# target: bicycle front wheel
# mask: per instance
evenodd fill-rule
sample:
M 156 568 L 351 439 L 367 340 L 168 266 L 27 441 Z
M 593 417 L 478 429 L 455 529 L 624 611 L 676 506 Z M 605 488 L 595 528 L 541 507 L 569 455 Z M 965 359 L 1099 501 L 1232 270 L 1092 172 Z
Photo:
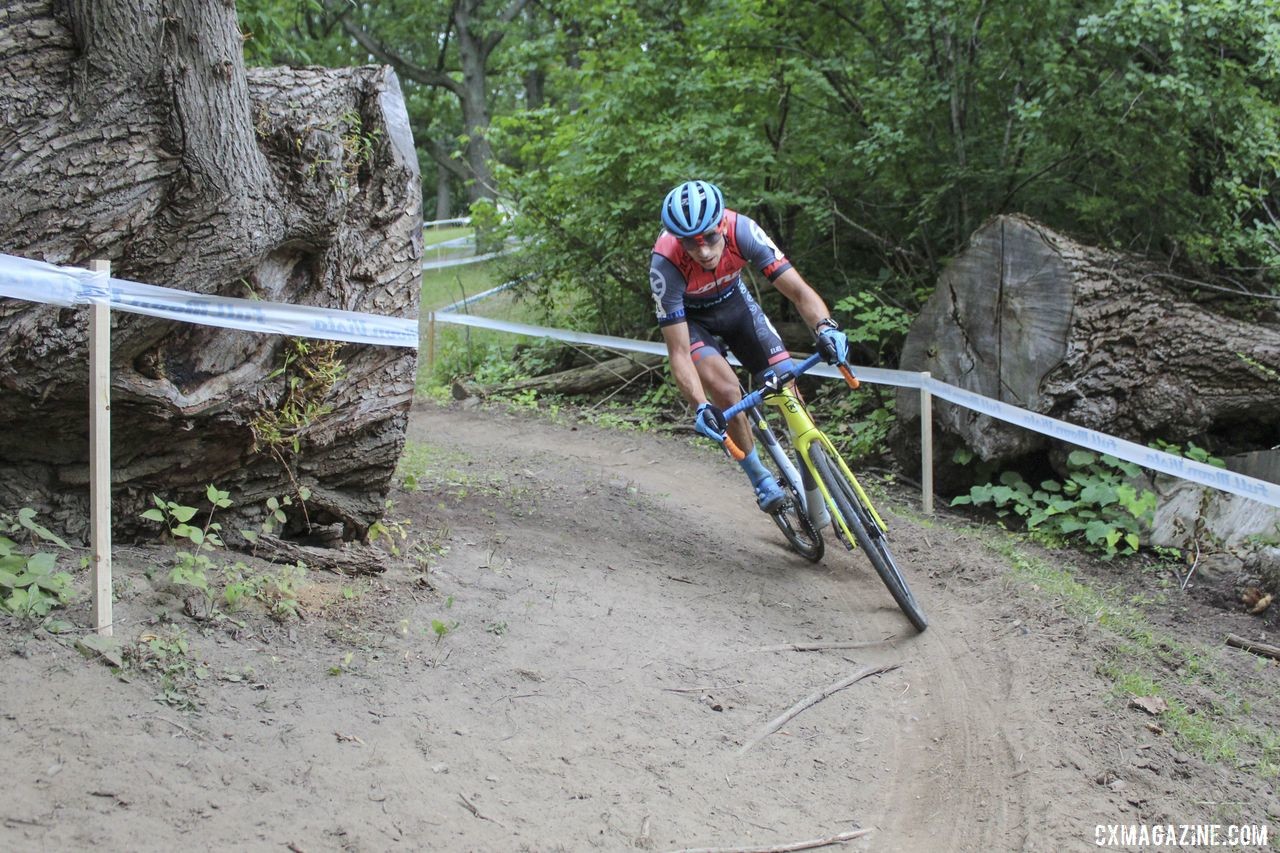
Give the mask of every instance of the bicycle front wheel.
M 896 602 L 916 630 L 922 632 L 928 627 L 928 621 L 905 580 L 890 551 L 885 533 L 876 522 L 872 513 L 864 505 L 857 491 L 822 447 L 815 443 L 809 448 L 809 456 L 817 473 L 834 502 L 841 517 Z

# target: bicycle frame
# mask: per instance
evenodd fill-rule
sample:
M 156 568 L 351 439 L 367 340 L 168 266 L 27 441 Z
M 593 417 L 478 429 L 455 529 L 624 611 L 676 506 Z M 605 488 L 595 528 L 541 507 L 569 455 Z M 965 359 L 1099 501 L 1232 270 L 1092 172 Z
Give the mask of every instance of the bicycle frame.
M 887 532 L 887 527 L 856 478 L 830 440 L 816 425 L 792 385 L 793 380 L 816 365 L 822 358 L 816 352 L 784 374 L 773 379 L 762 388 L 745 395 L 742 400 L 723 413 L 727 419 L 763 403 L 775 406 L 783 415 L 792 444 L 819 489 L 842 538 L 848 543 L 856 542 L 853 533 L 811 460 L 810 449 L 817 442 L 847 478 L 881 532 Z M 853 388 L 857 388 L 857 379 L 841 364 L 847 383 Z M 741 452 L 727 439 L 726 446 L 733 458 L 741 458 Z
M 853 536 L 836 504 L 810 458 L 810 449 L 814 443 L 818 443 L 848 479 L 882 532 L 887 531 L 887 527 L 858 481 L 830 440 L 817 426 L 792 386 L 788 384 L 779 389 L 762 395 L 763 402 L 777 408 L 784 418 L 792 445 L 817 484 L 828 507 L 832 509 L 832 518 L 836 520 L 846 541 L 853 541 Z

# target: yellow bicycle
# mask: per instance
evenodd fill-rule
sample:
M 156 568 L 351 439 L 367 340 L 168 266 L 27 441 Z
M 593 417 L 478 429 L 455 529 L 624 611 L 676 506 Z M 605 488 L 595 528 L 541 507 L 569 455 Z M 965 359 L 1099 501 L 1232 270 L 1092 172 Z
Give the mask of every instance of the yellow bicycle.
M 756 438 L 775 464 L 788 499 L 773 517 L 794 549 L 814 562 L 822 557 L 823 549 L 820 525 L 812 523 L 820 516 L 819 499 L 828 513 L 835 535 L 850 550 L 861 548 L 907 618 L 918 631 L 925 631 L 929 622 L 910 589 L 889 548 L 886 525 L 858 481 L 829 438 L 816 425 L 793 386 L 794 379 L 816 366 L 822 358 L 817 352 L 788 371 L 766 377 L 763 387 L 745 395 L 741 401 L 723 412 L 727 420 L 742 412 L 746 412 Z M 764 416 L 761 403 L 778 409 L 785 421 L 790 443 L 800 464 L 794 465 Z M 839 368 L 850 388 L 856 389 L 859 383 L 845 364 Z M 735 459 L 741 459 L 744 454 L 726 434 L 725 447 Z

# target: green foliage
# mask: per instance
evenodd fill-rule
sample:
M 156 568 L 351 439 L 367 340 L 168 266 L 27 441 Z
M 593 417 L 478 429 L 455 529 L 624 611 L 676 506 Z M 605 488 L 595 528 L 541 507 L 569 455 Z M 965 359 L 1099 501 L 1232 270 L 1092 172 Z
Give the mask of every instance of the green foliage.
M 1080 541 L 1089 549 L 1100 552 L 1108 559 L 1118 554 L 1133 554 L 1140 548 L 1142 532 L 1150 527 L 1156 504 L 1156 495 L 1148 490 L 1140 492 L 1125 480 L 1139 476 L 1140 467 L 1108 455 L 1099 456 L 1088 451 L 1075 450 L 1068 457 L 1069 477 L 1065 483 L 1047 479 L 1034 489 L 1016 472 L 1004 472 L 999 483 L 973 486 L 969 494 L 953 498 L 952 505 L 993 505 L 1001 517 L 1018 516 L 1032 534 L 1052 544 L 1071 540 Z
M 223 602 L 231 613 L 244 608 L 250 599 L 259 602 L 269 615 L 281 621 L 300 617 L 297 591 L 306 577 L 306 568 L 302 563 L 280 566 L 272 573 L 254 574 L 242 563 L 237 563 L 224 571 Z
M 305 565 L 281 566 L 273 573 L 253 574 L 242 561 L 226 567 L 220 567 L 214 556 L 225 546 L 221 536 L 222 525 L 214 519 L 217 511 L 234 505 L 229 493 L 209 484 L 205 496 L 209 506 L 203 525 L 191 525 L 201 510 L 153 495 L 154 507 L 141 514 L 143 518 L 163 524 L 174 539 L 183 541 L 187 546 L 176 553 L 169 577 L 171 584 L 199 593 L 204 606 L 195 616 L 224 618 L 214 606 L 217 597 L 231 613 L 242 609 L 249 600 L 259 601 L 271 617 L 281 620 L 300 616 L 296 592 L 306 575 Z M 239 531 L 249 542 L 256 542 L 260 535 L 269 534 L 286 521 L 284 508 L 293 505 L 292 499 L 286 495 L 283 499 L 269 498 L 266 503 L 266 514 L 258 531 L 243 530 Z M 220 575 L 223 581 L 221 596 L 215 594 L 210 581 Z M 303 488 L 304 498 L 310 494 Z
M 284 351 L 282 365 L 267 376 L 268 381 L 283 376 L 285 380 L 283 392 L 275 408 L 261 410 L 250 424 L 254 437 L 254 451 L 266 449 L 283 462 L 285 449 L 296 455 L 301 451 L 301 440 L 306 431 L 332 410 L 325 400 L 332 387 L 345 376 L 345 367 L 337 356 L 341 343 L 334 341 L 316 341 L 303 338 L 289 339 Z
M 177 552 L 169 580 L 176 585 L 198 591 L 204 600 L 208 609 L 212 609 L 212 595 L 209 584 L 209 578 L 216 566 L 210 554 L 223 546 L 220 523 L 213 520 L 216 511 L 233 505 L 228 493 L 211 484 L 205 489 L 209 507 L 203 526 L 189 523 L 200 513 L 199 509 L 163 499 L 157 495 L 153 495 L 154 508 L 144 511 L 140 517 L 163 524 L 175 540 L 183 540 L 190 546 Z
M 815 403 L 821 412 L 821 427 L 845 457 L 856 460 L 884 456 L 888 451 L 888 436 L 896 421 L 896 396 L 892 388 L 877 386 L 863 386 L 859 393 L 850 394 L 843 383 L 830 383 L 819 390 Z
M 908 312 L 897 306 L 884 304 L 874 293 L 862 292 L 841 299 L 834 306 L 835 311 L 841 313 L 845 320 L 843 324 L 851 346 L 860 345 L 880 358 L 888 351 L 898 351 L 909 330 L 912 317 Z
M 1195 461 L 1221 468 L 1226 468 L 1224 460 L 1211 454 L 1206 450 L 1189 441 L 1185 450 L 1181 446 L 1157 438 L 1150 446 L 1171 454 L 1191 459 Z
M 145 674 L 157 676 L 161 692 L 155 699 L 176 708 L 187 711 L 196 711 L 201 703 L 197 691 L 198 683 L 208 677 L 208 669 L 194 660 L 185 632 L 175 629 L 163 634 L 143 634 L 135 644 L 125 649 L 125 658 L 127 666 Z
M 370 527 L 368 533 L 368 541 L 372 544 L 381 540 L 385 549 L 395 556 L 401 556 L 401 546 L 408 538 L 410 519 L 406 518 L 397 520 L 392 518 L 391 514 L 394 508 L 394 501 L 388 497 L 385 502 L 385 511 L 383 517 L 374 522 Z
M 25 506 L 14 515 L 0 515 L 0 611 L 31 619 L 46 617 L 53 608 L 67 603 L 73 596 L 72 579 L 69 573 L 57 570 L 57 554 L 36 550 L 39 542 L 47 542 L 66 550 L 70 548 L 65 541 L 35 521 L 36 511 Z M 27 547 L 20 546 L 19 541 L 27 541 Z

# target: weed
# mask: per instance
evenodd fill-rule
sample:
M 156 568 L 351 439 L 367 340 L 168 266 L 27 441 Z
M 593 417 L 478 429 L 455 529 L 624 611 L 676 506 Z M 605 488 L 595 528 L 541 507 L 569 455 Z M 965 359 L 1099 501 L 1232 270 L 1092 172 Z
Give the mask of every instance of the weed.
M 160 690 L 156 700 L 182 710 L 195 711 L 201 703 L 197 692 L 198 682 L 208 677 L 208 670 L 193 659 L 185 633 L 177 629 L 164 635 L 143 634 L 135 644 L 125 649 L 125 659 L 129 667 L 158 678 Z
M 372 544 L 380 540 L 385 540 L 385 548 L 393 555 L 397 557 L 401 556 L 400 544 L 407 540 L 410 523 L 410 519 L 393 520 L 390 515 L 394 507 L 394 501 L 388 497 L 385 502 L 385 513 L 368 528 L 368 541 Z
M 36 550 L 40 542 L 47 542 L 66 550 L 71 550 L 66 542 L 36 522 L 36 511 L 30 508 L 22 508 L 14 516 L 0 515 L 0 610 L 29 619 L 39 619 L 47 616 L 53 608 L 67 603 L 73 597 L 72 578 L 67 572 L 57 571 L 57 554 Z M 11 536 L 27 542 L 27 548 L 22 548 Z
M 1157 497 L 1149 489 L 1141 492 L 1127 482 L 1141 474 L 1139 466 L 1108 455 L 1099 456 L 1089 451 L 1077 450 L 1068 455 L 1069 477 L 1064 483 L 1045 479 L 1036 490 L 1015 471 L 1007 471 L 1000 476 L 1000 483 L 972 486 L 969 494 L 953 498 L 952 505 L 993 504 L 1001 518 L 1015 513 L 1036 538 L 1050 545 L 1057 545 L 1069 539 L 1082 539 L 1089 549 L 1099 551 L 1107 558 L 1137 552 L 1142 531 L 1150 528 Z
M 339 663 L 330 667 L 327 673 L 332 676 L 339 676 L 352 671 L 352 663 L 354 656 L 354 651 L 348 651 Z
M 215 564 L 209 554 L 223 546 L 220 523 L 214 520 L 214 512 L 232 506 L 229 494 L 210 484 L 205 491 L 210 507 L 203 526 L 189 523 L 200 513 L 198 509 L 162 499 L 159 495 L 153 495 L 154 507 L 140 514 L 143 518 L 164 524 L 171 536 L 190 543 L 190 549 L 178 551 L 170 576 L 172 584 L 199 592 L 206 607 L 200 612 L 191 615 L 212 615 L 212 596 L 209 584 L 209 575 L 215 570 Z
M 210 618 L 222 616 L 215 607 L 215 595 L 210 583 L 211 578 L 220 573 L 224 582 L 221 597 L 222 604 L 231 612 L 242 609 L 248 601 L 255 600 L 263 604 L 268 614 L 279 620 L 300 616 L 296 591 L 305 577 L 305 565 L 282 566 L 273 573 L 253 574 L 242 561 L 220 570 L 212 555 L 224 546 L 220 523 L 214 520 L 217 511 L 234 505 L 228 493 L 211 484 L 205 489 L 209 507 L 203 526 L 189 523 L 200 513 L 198 509 L 153 496 L 155 507 L 142 513 L 143 518 L 164 524 L 173 538 L 190 542 L 190 549 L 178 551 L 169 579 L 171 583 L 198 593 L 204 606 L 194 613 L 189 599 L 188 612 L 196 618 Z M 256 543 L 259 534 L 270 534 L 284 519 L 283 508 L 292 504 L 288 496 L 281 500 L 272 498 L 267 501 L 267 514 L 258 532 L 243 530 L 239 532 L 248 540 Z
M 250 599 L 259 602 L 272 617 L 280 621 L 300 617 L 297 590 L 306 577 L 306 567 L 301 563 L 278 567 L 274 573 L 253 574 L 242 562 L 224 570 L 223 601 L 230 612 L 242 609 Z

